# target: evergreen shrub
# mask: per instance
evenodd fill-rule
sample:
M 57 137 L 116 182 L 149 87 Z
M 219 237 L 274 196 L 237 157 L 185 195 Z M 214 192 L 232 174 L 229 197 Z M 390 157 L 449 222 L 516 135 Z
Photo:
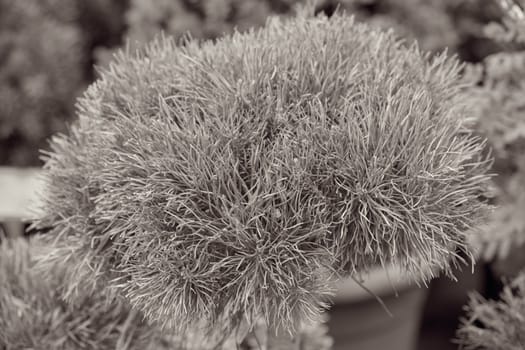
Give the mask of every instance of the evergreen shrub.
M 110 301 L 100 294 L 92 296 L 87 294 L 75 296 L 69 303 L 62 299 L 60 291 L 66 283 L 63 273 L 64 266 L 56 265 L 50 273 L 51 278 L 44 278 L 35 267 L 36 261 L 34 257 L 42 252 L 22 238 L 8 240 L 4 239 L 0 246 L 0 348 L 5 350 L 24 349 L 48 349 L 65 350 L 82 349 L 99 350 L 150 349 L 160 350 L 161 341 L 160 334 L 153 328 L 144 323 L 140 314 L 131 310 L 125 302 L 115 300 Z
M 204 342 L 200 333 L 176 334 L 163 332 L 154 324 L 147 324 L 140 313 L 130 308 L 129 303 L 121 299 L 111 298 L 99 290 L 93 293 L 77 293 L 68 300 L 64 300 L 64 290 L 68 285 L 68 279 L 73 277 L 67 273 L 68 266 L 59 262 L 53 266 L 46 265 L 40 266 L 42 257 L 53 253 L 51 247 L 41 242 L 40 238 L 33 238 L 29 241 L 22 238 L 8 239 L 0 233 L 1 242 L 0 247 L 0 349 L 7 350 L 29 349 L 86 350 L 258 350 L 262 348 L 270 350 L 292 350 L 288 345 L 284 348 L 280 348 L 268 339 L 267 328 L 259 322 L 253 331 L 239 339 L 239 344 L 234 337 L 218 343 Z M 332 345 L 332 340 L 328 335 L 326 326 L 318 324 L 302 330 L 297 336 L 293 350 L 329 350 Z
M 180 47 L 171 39 L 161 38 L 137 52 L 122 52 L 79 101 L 78 119 L 67 134 L 55 137 L 45 165 L 47 188 L 38 227 L 52 227 L 47 237 L 55 242 L 54 254 L 48 256 L 47 262 L 68 264 L 68 297 L 77 293 L 84 280 L 93 282 L 81 292 L 104 289 L 123 297 L 150 320 L 181 335 L 198 331 L 211 337 L 226 336 L 263 320 L 272 332 L 284 329 L 293 333 L 319 317 L 333 288 L 333 280 L 342 276 L 358 277 L 372 267 L 395 264 L 423 280 L 459 261 L 458 251 L 465 250 L 466 231 L 478 222 L 487 206 L 478 200 L 488 179 L 485 173 L 490 164 L 481 154 L 483 145 L 468 126 L 471 99 L 465 98 L 459 62 L 442 55 L 433 58 L 420 52 L 416 45 L 407 46 L 393 34 L 359 24 L 345 15 L 311 17 L 304 14 L 289 20 L 272 18 L 263 29 L 230 35 L 213 42 L 191 41 Z

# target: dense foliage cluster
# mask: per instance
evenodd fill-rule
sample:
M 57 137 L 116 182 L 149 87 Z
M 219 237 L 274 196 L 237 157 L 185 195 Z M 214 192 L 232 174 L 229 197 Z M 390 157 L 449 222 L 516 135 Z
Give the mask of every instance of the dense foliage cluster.
M 508 51 L 494 54 L 486 58 L 483 64 L 483 73 L 477 87 L 471 91 L 479 98 L 478 123 L 478 130 L 487 137 L 495 158 L 493 169 L 497 175 L 494 179 L 496 210 L 481 234 L 476 233 L 474 242 L 486 259 L 497 258 L 493 265 L 499 274 L 505 276 L 517 276 L 515 280 L 505 286 L 499 300 L 486 300 L 478 295 L 473 295 L 467 310 L 467 317 L 458 333 L 465 349 L 517 350 L 525 348 L 525 285 L 523 245 L 525 241 L 525 167 L 525 94 L 525 11 L 518 3 L 508 0 L 500 0 L 507 15 L 502 23 L 492 23 L 486 30 L 488 36 L 505 45 Z
M 34 249 L 23 239 L 4 240 L 0 245 L 0 348 L 5 350 L 24 349 L 46 349 L 69 350 L 75 349 L 98 350 L 112 350 L 119 349 L 126 350 L 151 348 L 157 350 L 161 343 L 160 335 L 152 328 L 143 323 L 139 314 L 131 310 L 125 303 L 117 301 L 109 302 L 104 296 L 98 295 L 78 294 L 69 304 L 62 299 L 60 289 L 67 283 L 62 273 L 66 267 L 62 265 L 53 266 L 50 277 L 44 279 L 35 267 L 35 256 L 40 253 L 38 249 Z
M 289 347 L 280 348 L 268 338 L 267 326 L 259 322 L 253 331 L 241 336 L 237 342 L 235 337 L 222 342 L 210 343 L 203 343 L 203 336 L 198 333 L 182 336 L 169 333 L 163 333 L 155 326 L 146 324 L 139 313 L 130 309 L 129 305 L 122 300 L 110 299 L 99 291 L 92 293 L 79 293 L 67 300 L 63 298 L 63 289 L 71 275 L 67 273 L 68 268 L 67 264 L 59 264 L 52 266 L 40 265 L 42 256 L 53 253 L 49 246 L 43 244 L 37 239 L 29 242 L 24 239 L 6 239 L 2 236 L 3 241 L 0 245 L 0 349 L 7 350 L 27 349 L 86 350 L 229 350 L 293 350 Z M 294 350 L 330 350 L 333 340 L 328 336 L 326 325 L 315 325 L 301 330 L 296 336 Z
M 45 167 L 48 186 L 40 226 L 51 226 L 50 238 L 58 238 L 55 253 L 48 258 L 67 263 L 74 272 L 68 282 L 74 291 L 83 279 L 99 283 L 127 299 L 150 320 L 184 334 L 195 329 L 225 336 L 262 318 L 271 329 L 298 330 L 304 322 L 317 319 L 331 290 L 331 279 L 341 274 L 357 275 L 376 265 L 398 264 L 410 274 L 423 278 L 456 262 L 456 251 L 465 245 L 465 233 L 484 212 L 485 206 L 477 200 L 486 182 L 487 163 L 480 154 L 482 146 L 465 123 L 470 99 L 464 97 L 457 61 L 441 56 L 430 59 L 415 46 L 405 47 L 392 33 L 375 30 L 340 14 L 330 18 L 301 16 L 285 21 L 274 18 L 261 30 L 235 34 L 213 42 L 189 42 L 178 48 L 171 39 L 160 39 L 135 55 L 123 53 L 79 102 L 79 118 L 68 135 L 55 137 Z
M 473 295 L 467 308 L 467 316 L 462 325 L 458 333 L 459 341 L 463 349 L 480 350 L 520 350 L 525 348 L 525 274 L 522 274 L 505 287 L 501 295 L 501 300 L 487 300 L 478 295 Z

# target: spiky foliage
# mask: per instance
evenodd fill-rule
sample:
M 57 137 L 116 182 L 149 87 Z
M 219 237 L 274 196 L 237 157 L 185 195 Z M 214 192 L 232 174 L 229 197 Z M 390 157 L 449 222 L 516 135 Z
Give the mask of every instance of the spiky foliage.
M 267 328 L 262 324 L 257 324 L 255 330 L 237 340 L 232 338 L 220 343 L 203 342 L 203 336 L 199 333 L 182 336 L 170 335 L 162 332 L 154 326 L 149 326 L 144 323 L 140 314 L 130 309 L 127 303 L 115 299 L 111 300 L 99 291 L 93 295 L 81 292 L 68 301 L 64 300 L 61 292 L 71 275 L 65 273 L 68 269 L 66 264 L 53 266 L 43 275 L 42 270 L 51 266 L 41 266 L 39 260 L 47 254 L 52 253 L 52 249 L 37 240 L 31 244 L 22 238 L 10 239 L 0 236 L 3 241 L 0 246 L 0 348 L 5 350 L 24 349 L 52 349 L 63 350 L 88 349 L 99 350 L 110 349 L 129 350 L 133 349 L 164 350 L 282 350 L 268 343 Z M 301 330 L 294 342 L 296 350 L 327 350 L 331 348 L 332 340 L 326 333 L 326 325 L 318 325 Z M 293 350 L 289 346 L 283 350 Z
M 139 314 L 133 311 L 123 302 L 110 302 L 103 296 L 89 296 L 85 295 L 75 297 L 71 303 L 66 303 L 61 297 L 59 291 L 64 283 L 63 266 L 55 266 L 51 273 L 53 278 L 43 278 L 35 267 L 35 261 L 30 257 L 42 252 L 28 245 L 24 239 L 5 240 L 5 237 L 0 245 L 0 348 L 5 350 L 18 349 L 43 349 L 72 350 L 77 349 L 110 350 L 119 349 L 144 349 L 149 345 L 155 345 L 159 339 L 157 332 L 142 322 Z
M 303 321 L 317 318 L 331 289 L 330 278 L 336 273 L 356 275 L 375 265 L 397 263 L 411 274 L 427 278 L 430 270 L 445 268 L 456 261 L 456 249 L 464 247 L 464 233 L 485 209 L 477 198 L 485 182 L 487 164 L 481 160 L 479 143 L 466 128 L 461 84 L 458 79 L 459 63 L 441 56 L 429 61 L 415 46 L 405 47 L 393 34 L 374 30 L 339 14 L 331 18 L 300 16 L 288 21 L 272 19 L 264 29 L 205 43 L 191 42 L 179 49 L 172 40 L 162 39 L 135 55 L 124 52 L 79 103 L 79 119 L 68 135 L 55 138 L 45 168 L 48 186 L 40 225 L 53 227 L 49 237 L 57 237 L 57 253 L 48 258 L 63 261 L 80 271 L 86 264 L 90 275 L 72 273 L 70 284 L 73 291 L 81 278 L 106 284 L 151 319 L 184 334 L 191 329 L 226 335 L 260 317 L 273 329 L 297 330 Z
M 467 315 L 458 333 L 459 340 L 463 349 L 482 350 L 520 350 L 525 348 L 525 274 L 522 274 L 510 283 L 506 285 L 500 297 L 500 300 L 487 300 L 476 294 L 471 296 L 470 302 L 466 309 Z

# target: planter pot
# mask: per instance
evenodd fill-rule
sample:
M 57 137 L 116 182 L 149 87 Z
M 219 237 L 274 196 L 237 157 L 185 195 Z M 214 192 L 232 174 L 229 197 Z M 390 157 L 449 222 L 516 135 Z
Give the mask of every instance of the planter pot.
M 330 311 L 329 330 L 334 340 L 333 350 L 378 350 L 382 349 L 395 350 L 415 350 L 423 309 L 428 291 L 426 287 L 419 287 L 400 273 L 392 269 L 374 271 L 363 283 L 374 295 L 362 288 L 359 284 L 352 280 L 343 281 L 334 300 L 335 304 Z M 388 310 L 377 300 L 376 296 L 380 298 Z

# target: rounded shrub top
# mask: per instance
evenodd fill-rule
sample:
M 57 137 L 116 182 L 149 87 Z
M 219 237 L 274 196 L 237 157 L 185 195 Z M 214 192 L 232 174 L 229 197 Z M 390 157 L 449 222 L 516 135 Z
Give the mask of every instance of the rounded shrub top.
M 122 53 L 79 102 L 79 118 L 67 136 L 55 137 L 46 165 L 48 184 L 45 211 L 39 224 L 53 226 L 50 238 L 58 234 L 64 253 L 89 266 L 94 279 L 106 281 L 109 288 L 118 291 L 150 319 L 183 332 L 191 328 L 225 334 L 262 316 L 271 327 L 294 330 L 305 320 L 317 318 L 326 296 L 331 293 L 332 277 L 341 274 L 357 275 L 376 265 L 398 264 L 410 273 L 425 277 L 434 269 L 445 268 L 455 260 L 457 248 L 464 244 L 464 233 L 483 211 L 477 197 L 485 182 L 486 163 L 480 157 L 480 145 L 464 125 L 465 112 L 457 61 L 441 56 L 431 59 L 413 46 L 407 47 L 391 33 L 375 30 L 338 13 L 330 18 L 301 16 L 288 20 L 271 19 L 263 29 L 229 36 L 214 42 L 190 42 L 179 48 L 170 39 L 159 39 L 137 54 Z

